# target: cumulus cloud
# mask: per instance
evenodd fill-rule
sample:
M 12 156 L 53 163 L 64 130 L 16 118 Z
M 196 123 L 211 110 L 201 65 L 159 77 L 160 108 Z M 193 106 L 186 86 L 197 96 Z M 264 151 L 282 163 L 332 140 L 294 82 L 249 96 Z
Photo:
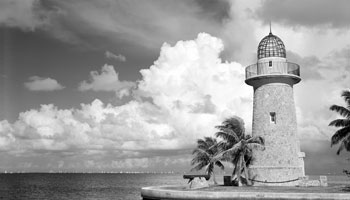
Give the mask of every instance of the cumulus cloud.
M 198 138 L 205 136 L 212 136 L 215 131 L 214 126 L 220 123 L 225 118 L 232 115 L 238 115 L 245 119 L 248 133 L 250 132 L 252 109 L 252 88 L 244 84 L 244 66 L 234 62 L 223 62 L 219 57 L 224 48 L 222 40 L 201 32 L 196 39 L 187 41 L 179 41 L 173 46 L 165 43 L 161 48 L 159 58 L 148 68 L 140 71 L 142 78 L 136 83 L 126 84 L 129 92 L 132 88 L 133 100 L 121 106 L 108 105 L 97 99 L 89 104 L 81 104 L 81 108 L 60 109 L 51 104 L 42 106 L 38 109 L 34 109 L 22 112 L 16 122 L 1 121 L 0 132 L 0 140 L 2 151 L 8 152 L 13 155 L 25 155 L 29 153 L 47 152 L 69 156 L 80 154 L 81 160 L 92 160 L 83 166 L 90 166 L 96 168 L 116 168 L 121 169 L 137 165 L 139 170 L 144 166 L 152 167 L 155 157 L 151 151 L 165 151 L 176 152 L 182 149 L 190 149 Z M 349 70 L 346 63 L 346 53 L 349 49 L 334 51 L 322 58 L 317 58 L 310 56 L 303 57 L 293 52 L 289 52 L 290 60 L 301 64 L 301 74 L 303 81 L 295 87 L 295 91 L 299 136 L 304 140 L 312 138 L 327 141 L 335 130 L 327 126 L 329 121 L 337 117 L 335 113 L 328 111 L 330 104 L 342 104 L 342 100 L 339 95 L 342 90 L 347 88 L 350 81 Z M 80 86 L 80 90 L 109 91 L 120 91 L 124 86 L 118 86 L 121 82 L 113 66 L 105 65 L 100 72 L 91 72 L 91 80 L 83 82 Z M 63 164 L 58 163 L 54 166 L 73 168 L 81 165 L 65 159 Z M 117 154 L 121 157 L 112 159 L 111 154 Z M 160 158 L 165 164 L 166 156 Z M 107 157 L 109 161 L 98 160 Z M 184 165 L 189 158 L 181 161 Z M 168 153 L 173 157 L 177 153 Z
M 49 91 L 60 90 L 64 89 L 64 86 L 63 86 L 57 82 L 57 80 L 47 77 L 49 78 L 46 78 L 37 76 L 33 76 L 29 78 L 29 81 L 24 83 L 24 85 L 28 90 L 33 91 Z
M 246 119 L 246 124 L 250 127 L 251 121 L 252 88 L 244 84 L 244 67 L 234 62 L 223 62 L 219 56 L 224 49 L 222 40 L 201 32 L 195 40 L 179 41 L 174 46 L 163 44 L 159 57 L 150 68 L 141 70 L 142 78 L 133 92 L 135 99 L 121 106 L 112 106 L 97 99 L 89 104 L 81 104 L 81 108 L 60 109 L 51 104 L 42 106 L 38 109 L 33 109 L 20 113 L 18 120 L 14 123 L 2 122 L 1 137 L 6 138 L 7 150 L 17 155 L 31 152 L 36 153 L 41 151 L 48 152 L 58 152 L 64 155 L 68 155 L 83 151 L 93 157 L 95 151 L 100 156 L 106 155 L 106 152 L 117 151 L 138 152 L 134 154 L 128 154 L 131 160 L 116 161 L 115 164 L 126 166 L 133 164 L 150 164 L 145 160 L 131 158 L 142 158 L 139 153 L 154 150 L 167 150 L 174 151 L 191 148 L 197 139 L 204 136 L 212 136 L 215 132 L 214 126 L 220 124 L 223 119 L 232 115 L 238 115 Z M 100 73 L 91 71 L 91 80 L 82 82 L 80 86 L 80 90 L 111 91 L 117 91 L 124 87 L 135 86 L 131 83 L 124 83 L 118 79 L 118 75 L 112 66 L 104 65 Z
M 258 18 L 262 19 L 267 22 L 271 20 L 274 22 L 282 23 L 287 25 L 298 26 L 307 26 L 311 27 L 318 26 L 329 26 L 335 28 L 345 28 L 349 27 L 350 23 L 350 13 L 348 12 L 349 2 L 346 0 L 331 1 L 329 0 L 309 0 L 297 2 L 290 0 L 279 1 L 277 0 L 265 0 L 262 5 L 256 12 Z M 317 13 L 312 11 L 317 10 Z
M 105 53 L 105 57 L 109 59 L 113 59 L 117 61 L 124 62 L 126 61 L 126 57 L 125 56 L 120 54 L 116 55 L 109 51 L 106 51 Z
M 142 78 L 136 83 L 126 84 L 129 92 L 132 88 L 133 100 L 123 105 L 117 106 L 106 104 L 97 99 L 89 104 L 81 104 L 80 108 L 60 109 L 53 104 L 43 105 L 38 109 L 33 109 L 20 113 L 19 118 L 13 124 L 5 120 L 0 122 L 0 138 L 1 150 L 9 155 L 28 156 L 47 154 L 64 157 L 63 162 L 50 161 L 51 165 L 61 169 L 91 168 L 98 169 L 122 169 L 132 166 L 142 170 L 143 166 L 154 167 L 153 163 L 157 162 L 170 165 L 174 164 L 167 157 L 177 157 L 179 150 L 191 149 L 198 138 L 205 136 L 212 136 L 215 132 L 214 126 L 220 124 L 222 120 L 229 116 L 237 115 L 245 119 L 248 133 L 251 129 L 252 109 L 252 88 L 244 84 L 244 67 L 238 63 L 232 62 L 223 62 L 220 57 L 224 48 L 222 40 L 201 32 L 196 39 L 178 42 L 173 46 L 165 43 L 161 48 L 159 57 L 152 66 L 140 71 Z M 336 118 L 336 114 L 328 111 L 328 107 L 332 104 L 342 104 L 342 100 L 339 96 L 342 89 L 347 89 L 350 78 L 345 57 L 347 49 L 332 52 L 323 58 L 303 57 L 295 53 L 289 53 L 292 61 L 302 64 L 301 73 L 307 72 L 304 80 L 299 84 L 295 86 L 295 92 L 299 135 L 303 140 L 310 139 L 328 140 L 334 130 L 327 126 L 330 120 Z M 96 71 L 92 72 L 90 81 L 83 81 L 80 86 L 80 90 L 109 91 L 121 91 L 124 86 L 120 80 L 113 66 L 104 65 L 100 73 Z M 183 166 L 188 166 L 189 157 L 187 152 L 180 155 L 188 155 L 185 159 L 175 159 Z M 163 152 L 168 156 L 157 157 L 152 151 Z M 77 162 L 69 157 L 87 162 Z M 317 75 L 312 74 L 315 69 Z
M 14 131 L 12 126 L 7 120 L 4 120 L 0 121 L 0 150 L 4 150 L 12 148 L 11 147 L 10 145 L 15 141 L 15 136 L 14 138 L 13 131 Z
M 244 67 L 237 63 L 222 62 L 218 55 L 223 51 L 223 42 L 219 39 L 202 33 L 198 35 L 197 39 L 193 41 L 180 41 L 173 47 L 167 44 L 162 45 L 160 56 L 153 66 L 149 69 L 141 70 L 143 77 L 138 86 L 138 94 L 145 97 L 151 97 L 156 105 L 167 110 L 183 110 L 191 114 L 203 113 L 220 116 L 221 118 L 229 113 L 238 112 L 235 114 L 243 114 L 246 108 L 243 104 L 247 104 L 252 103 L 248 100 L 251 93 L 250 88 L 244 84 Z M 233 94 L 232 96 L 227 94 Z
M 115 70 L 113 66 L 105 64 L 106 65 L 102 66 L 101 73 L 94 71 L 90 72 L 90 81 L 82 81 L 80 84 L 78 89 L 81 91 L 93 90 L 94 91 L 112 91 L 116 92 L 117 95 L 120 99 L 121 97 L 130 95 L 130 90 L 135 87 L 135 83 L 134 82 L 126 81 L 120 81 L 119 79 L 119 75 Z
M 155 49 L 164 41 L 170 42 L 162 46 L 159 57 L 151 67 L 141 70 L 141 80 L 137 82 L 122 81 L 112 65 L 103 65 L 101 71 L 91 71 L 89 80 L 82 81 L 78 88 L 82 91 L 111 91 L 116 93 L 118 97 L 129 96 L 132 101 L 120 106 L 106 104 L 98 99 L 75 108 L 63 109 L 51 104 L 43 105 L 39 108 L 21 112 L 18 119 L 13 123 L 6 120 L 0 121 L 0 160 L 10 161 L 1 166 L 16 166 L 11 164 L 15 159 L 26 157 L 37 161 L 18 163 L 18 167 L 29 167 L 42 166 L 72 169 L 93 168 L 98 169 L 131 167 L 152 166 L 163 163 L 162 167 L 181 163 L 187 165 L 190 158 L 188 154 L 198 138 L 211 135 L 216 131 L 213 127 L 221 122 L 226 116 L 239 115 L 245 119 L 248 132 L 250 131 L 252 108 L 252 88 L 244 84 L 244 67 L 238 63 L 221 61 L 220 55 L 249 65 L 256 61 L 256 48 L 259 40 L 268 33 L 268 27 L 261 21 L 277 21 L 272 30 L 282 38 L 288 48 L 288 59 L 301 65 L 302 82 L 294 87 L 298 120 L 299 137 L 304 141 L 311 138 L 327 141 L 335 129 L 327 126 L 329 121 L 339 116 L 327 110 L 331 104 L 343 104 L 340 94 L 341 90 L 349 88 L 350 74 L 346 58 L 346 49 L 338 50 L 346 45 L 348 35 L 346 31 L 317 34 L 317 31 L 326 29 L 307 29 L 311 27 L 344 27 L 348 25 L 348 15 L 338 8 L 344 1 L 313 4 L 313 9 L 324 10 L 330 3 L 335 5 L 324 13 L 309 12 L 312 1 L 298 2 L 246 1 L 242 2 L 210 1 L 155 1 L 149 2 L 104 0 L 99 2 L 78 0 L 72 1 L 39 1 L 10 1 L 15 3 L 10 5 L 7 0 L 0 3 L 0 22 L 1 26 L 19 27 L 26 30 L 32 30 L 39 28 L 62 40 L 70 42 L 90 42 L 104 46 L 97 37 L 106 38 L 107 42 L 114 41 L 147 47 Z M 200 29 L 221 37 L 224 41 L 206 34 L 201 34 L 194 40 L 174 42 L 180 39 L 193 38 Z M 124 60 L 122 56 L 106 51 L 105 56 L 110 59 Z M 304 26 L 296 30 L 284 25 Z M 226 51 L 222 48 L 225 42 Z M 14 17 L 13 13 L 20 13 Z

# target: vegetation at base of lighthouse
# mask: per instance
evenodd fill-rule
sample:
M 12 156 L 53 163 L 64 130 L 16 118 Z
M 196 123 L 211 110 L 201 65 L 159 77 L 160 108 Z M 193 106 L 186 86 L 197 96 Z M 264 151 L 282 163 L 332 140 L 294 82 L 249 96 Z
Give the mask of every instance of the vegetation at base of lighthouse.
M 253 158 L 252 153 L 253 149 L 264 149 L 264 139 L 261 137 L 253 137 L 245 134 L 244 121 L 240 118 L 236 116 L 224 120 L 223 124 L 215 127 L 220 130 L 214 135 L 222 139 L 222 142 L 219 144 L 221 153 L 214 158 L 233 163 L 234 169 L 232 175 L 232 181 L 238 184 L 239 186 L 244 184 L 251 185 L 247 169 Z M 244 176 L 243 178 L 242 173 Z
M 212 163 L 213 165 L 218 162 L 229 162 L 233 164 L 234 168 L 232 173 L 231 180 L 234 184 L 239 186 L 244 185 L 251 185 L 251 184 L 248 172 L 248 167 L 254 157 L 252 153 L 253 149 L 257 149 L 264 150 L 264 139 L 261 137 L 253 137 L 245 134 L 244 121 L 240 117 L 234 116 L 223 121 L 221 125 L 215 126 L 219 131 L 215 133 L 216 137 L 222 140 L 219 142 L 213 142 L 211 147 L 205 146 L 205 149 L 211 149 L 211 160 L 206 164 Z M 196 154 L 191 164 L 197 163 L 193 161 L 200 160 L 196 157 L 201 154 Z M 194 153 L 198 148 L 200 139 L 197 142 L 197 149 L 194 150 Z M 201 169 L 200 167 L 196 168 L 198 165 L 194 169 Z
M 330 122 L 329 126 L 333 126 L 339 128 L 333 135 L 331 139 L 331 146 L 336 145 L 340 143 L 340 145 L 337 151 L 338 156 L 343 149 L 350 151 L 350 90 L 344 90 L 341 95 L 344 99 L 346 103 L 346 107 L 337 105 L 331 105 L 330 110 L 334 111 L 340 114 L 340 115 L 345 118 L 337 119 L 336 119 Z M 346 175 L 350 177 L 350 171 L 348 170 L 343 170 L 343 171 Z
M 343 118 L 341 119 L 336 119 L 330 122 L 329 126 L 333 126 L 339 128 L 333 135 L 331 139 L 331 146 L 336 145 L 340 143 L 337 153 L 338 155 L 342 150 L 346 149 L 344 150 L 350 151 L 350 90 L 344 90 L 341 95 L 344 99 L 346 103 L 346 107 L 337 105 L 331 105 L 330 110 L 334 111 L 340 114 Z
M 192 165 L 198 164 L 196 166 L 191 169 L 193 170 L 197 170 L 197 171 L 202 169 L 205 168 L 205 172 L 211 177 L 211 175 L 213 175 L 213 179 L 215 186 L 217 183 L 215 177 L 214 171 L 214 167 L 215 165 L 219 167 L 223 170 L 224 170 L 224 166 L 221 162 L 220 160 L 213 160 L 214 156 L 215 156 L 219 153 L 218 148 L 218 144 L 216 139 L 211 137 L 206 137 L 203 139 L 198 139 L 197 142 L 197 148 L 193 150 L 192 155 L 193 153 L 194 157 L 191 162 L 191 166 Z

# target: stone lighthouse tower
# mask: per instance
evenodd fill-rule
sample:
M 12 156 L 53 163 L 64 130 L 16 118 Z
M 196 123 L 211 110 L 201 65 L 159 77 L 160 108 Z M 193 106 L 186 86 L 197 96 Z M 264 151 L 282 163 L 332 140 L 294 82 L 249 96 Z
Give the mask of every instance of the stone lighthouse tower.
M 299 68 L 298 64 L 287 62 L 285 46 L 280 38 L 274 35 L 271 32 L 260 41 L 257 52 L 257 63 L 251 65 L 246 68 L 246 78 L 245 82 L 254 88 L 253 115 L 252 136 L 262 136 L 265 140 L 265 151 L 253 151 L 254 159 L 249 169 L 250 176 L 253 180 L 254 185 L 267 185 L 290 186 L 298 184 L 298 178 L 305 175 L 303 157 L 306 155 L 300 151 L 300 146 L 297 135 L 297 128 L 296 113 L 293 94 L 293 85 L 301 81 Z

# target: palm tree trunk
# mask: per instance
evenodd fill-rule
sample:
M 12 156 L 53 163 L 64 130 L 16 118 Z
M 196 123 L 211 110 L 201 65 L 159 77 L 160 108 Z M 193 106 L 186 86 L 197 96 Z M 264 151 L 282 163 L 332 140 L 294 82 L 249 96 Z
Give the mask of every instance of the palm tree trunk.
M 237 163 L 232 162 L 232 163 L 234 167 L 231 178 L 231 182 L 235 180 L 234 179 L 237 173 L 236 174 L 237 168 Z
M 241 172 L 242 160 L 242 155 L 238 155 L 240 156 L 239 159 L 238 164 L 237 168 L 238 166 L 237 170 L 238 170 L 237 174 L 238 182 L 238 186 L 242 186 L 241 176 Z
M 251 182 L 250 182 L 248 173 L 246 163 L 243 155 L 243 165 L 245 176 L 247 183 L 247 185 L 251 185 Z
M 213 175 L 213 179 L 214 185 L 218 185 L 217 184 L 215 176 L 214 169 L 212 175 Z

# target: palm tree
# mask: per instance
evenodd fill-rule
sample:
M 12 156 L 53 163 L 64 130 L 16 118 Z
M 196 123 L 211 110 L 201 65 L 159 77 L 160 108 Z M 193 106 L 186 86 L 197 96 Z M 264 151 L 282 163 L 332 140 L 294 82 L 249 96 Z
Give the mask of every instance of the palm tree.
M 340 114 L 340 115 L 345 118 L 340 119 L 336 119 L 330 122 L 329 126 L 333 126 L 341 128 L 334 133 L 334 134 L 331 139 L 331 146 L 335 145 L 340 143 L 337 153 L 339 156 L 339 154 L 344 148 L 348 151 L 350 151 L 350 90 L 344 90 L 341 95 L 344 99 L 346 103 L 346 107 L 337 105 L 331 105 L 330 110 L 334 111 Z
M 198 164 L 192 168 L 191 171 L 193 170 L 197 170 L 198 171 L 204 168 L 205 166 L 205 171 L 209 176 L 213 175 L 213 178 L 214 184 L 217 184 L 215 177 L 214 170 L 214 166 L 216 165 L 222 169 L 223 170 L 224 170 L 224 166 L 221 162 L 220 160 L 213 161 L 213 157 L 217 155 L 218 153 L 217 139 L 210 137 L 204 137 L 204 141 L 203 139 L 198 139 L 197 142 L 197 148 L 193 150 L 192 155 L 193 153 L 194 157 L 191 162 L 191 166 L 192 165 Z
M 221 151 L 221 153 L 214 157 L 214 161 L 218 159 L 221 160 L 230 162 L 234 165 L 234 169 L 232 175 L 232 181 L 236 181 L 234 180 L 237 179 L 238 185 L 242 185 L 243 181 L 241 175 L 243 171 L 245 178 L 248 185 L 252 185 L 249 179 L 247 167 L 248 167 L 252 159 L 252 149 L 264 149 L 264 140 L 261 136 L 255 137 L 245 134 L 244 121 L 240 118 L 236 116 L 232 117 L 227 119 L 220 125 L 215 127 L 220 130 L 216 134 L 216 136 L 224 140 L 219 144 Z

